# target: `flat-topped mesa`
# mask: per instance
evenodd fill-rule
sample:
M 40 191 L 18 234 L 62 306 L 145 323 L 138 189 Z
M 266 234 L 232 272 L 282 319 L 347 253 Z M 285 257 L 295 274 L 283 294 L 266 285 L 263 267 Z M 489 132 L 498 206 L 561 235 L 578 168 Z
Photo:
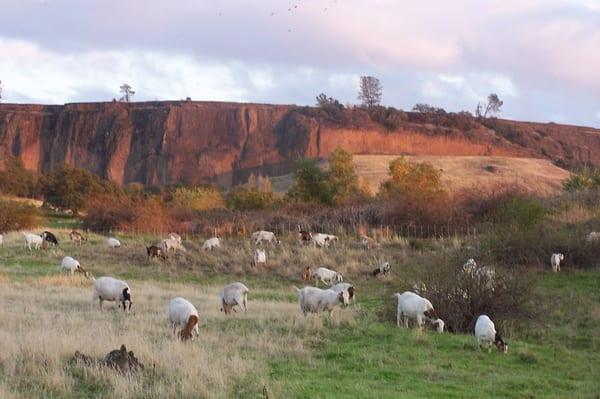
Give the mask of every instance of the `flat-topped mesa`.
M 213 181 L 225 186 L 245 181 L 250 172 L 274 175 L 289 173 L 294 160 L 303 157 L 322 157 L 341 146 L 356 154 L 469 155 L 495 155 L 545 158 L 567 165 L 586 163 L 600 166 L 600 130 L 562 125 L 497 120 L 500 127 L 491 129 L 474 119 L 468 128 L 446 127 L 413 121 L 409 118 L 392 131 L 362 115 L 344 124 L 336 123 L 316 112 L 306 112 L 306 108 L 289 105 L 275 105 L 213 102 L 166 101 L 131 103 L 110 102 L 51 105 L 0 104 L 0 162 L 11 154 L 20 157 L 28 170 L 43 174 L 63 163 L 86 169 L 120 184 L 138 182 L 148 185 L 162 185 L 180 182 L 192 184 Z

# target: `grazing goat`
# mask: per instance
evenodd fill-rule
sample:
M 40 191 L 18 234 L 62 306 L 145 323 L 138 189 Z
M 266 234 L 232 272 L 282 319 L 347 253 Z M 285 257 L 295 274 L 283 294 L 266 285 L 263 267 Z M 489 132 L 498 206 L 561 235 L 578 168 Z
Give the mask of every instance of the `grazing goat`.
M 487 266 L 483 266 L 478 268 L 475 272 L 475 278 L 479 279 L 480 284 L 485 284 L 485 287 L 490 290 L 494 291 L 495 279 L 496 274 L 495 270 Z
M 30 251 L 32 243 L 34 245 L 34 249 L 39 249 L 43 242 L 43 238 L 39 235 L 34 234 L 30 233 L 23 233 L 25 240 L 26 246 Z
M 312 239 L 312 234 L 310 231 L 306 231 L 301 229 L 300 225 L 298 225 L 298 239 L 300 244 L 303 245 L 308 245 L 311 243 Z
M 164 254 L 166 255 L 172 250 L 174 253 L 178 250 L 184 250 L 184 248 L 179 241 L 175 238 L 167 238 L 161 241 L 161 248 Z
M 316 248 L 316 246 L 318 246 L 322 248 L 325 247 L 329 247 L 329 246 L 332 241 L 332 237 L 335 237 L 335 240 L 337 240 L 337 237 L 327 234 L 319 233 L 316 233 L 312 234 L 312 242 Z
M 477 340 L 478 346 L 480 350 L 484 345 L 488 347 L 488 353 L 491 349 L 491 345 L 495 344 L 497 348 L 500 352 L 507 353 L 508 351 L 508 344 L 504 342 L 500 334 L 496 331 L 495 326 L 491 319 L 486 315 L 480 315 L 477 320 L 475 326 L 475 336 Z
M 329 288 L 337 292 L 343 292 L 343 291 L 347 292 L 349 300 L 353 302 L 355 297 L 354 292 L 355 291 L 353 285 L 349 283 L 345 282 L 343 283 L 339 283 L 334 285 Z
M 445 323 L 442 319 L 437 319 L 435 320 L 431 320 L 431 326 L 439 333 L 444 333 Z
M 382 274 L 383 276 L 387 276 L 390 272 L 391 268 L 389 262 L 382 262 L 377 268 L 373 270 L 372 275 L 375 276 Z
M 220 239 L 217 237 L 213 237 L 208 239 L 203 243 L 202 249 L 206 251 L 208 250 L 212 250 L 220 247 Z
M 181 326 L 182 328 L 179 334 L 180 339 L 184 341 L 189 339 L 193 340 L 194 336 L 192 333 L 199 337 L 199 329 L 198 325 L 199 319 L 199 315 L 197 310 L 193 304 L 187 300 L 181 297 L 176 297 L 170 301 L 169 310 L 169 319 L 173 327 L 173 333 L 175 336 L 176 332 L 177 326 Z
M 172 232 L 168 234 L 167 238 L 172 239 L 176 241 L 177 241 L 180 246 L 182 245 L 182 240 L 181 236 L 176 233 Z
M 102 277 L 95 279 L 92 277 L 94 283 L 93 302 L 98 301 L 100 309 L 102 310 L 102 305 L 104 301 L 108 301 L 113 302 L 118 301 L 123 307 L 123 311 L 130 311 L 132 306 L 131 291 L 130 287 L 126 282 L 110 277 Z
M 304 283 L 308 283 L 313 277 L 313 273 L 311 268 L 309 267 L 311 266 L 306 266 L 304 270 L 303 269 L 302 279 Z
M 586 241 L 589 242 L 593 242 L 600 241 L 600 232 L 590 232 L 586 237 Z
M 224 287 L 220 294 L 221 309 L 226 315 L 230 314 L 236 305 L 240 307 L 244 313 L 247 311 L 247 297 L 249 290 L 244 284 L 237 282 Z
M 260 230 L 262 231 L 257 231 L 252 233 L 251 238 L 254 242 L 255 246 L 263 243 L 264 242 L 270 243 L 274 245 L 278 245 L 281 244 L 281 241 L 277 239 L 277 238 L 273 232 L 265 231 Z
M 109 248 L 119 248 L 121 247 L 121 243 L 118 239 L 111 237 L 106 240 L 106 243 Z
M 301 289 L 294 287 L 299 296 L 299 302 L 300 308 L 304 316 L 308 313 L 316 313 L 328 311 L 331 317 L 334 307 L 340 304 L 348 305 L 350 300 L 348 291 L 345 290 L 338 292 L 332 289 L 322 289 L 308 286 Z
M 264 250 L 259 249 L 255 249 L 253 253 L 253 265 L 256 266 L 259 264 L 265 264 L 267 263 L 266 256 L 266 251 Z
M 550 262 L 553 271 L 556 272 L 560 271 L 560 265 L 562 260 L 563 262 L 564 258 L 564 254 L 560 253 L 555 253 L 551 255 Z
M 69 271 L 72 276 L 74 272 L 78 272 L 83 273 L 86 277 L 89 275 L 87 271 L 80 265 L 80 262 L 73 258 L 69 256 L 65 256 L 62 261 L 61 264 L 61 269 L 64 270 Z
M 58 240 L 56 236 L 52 233 L 48 231 L 44 231 L 41 235 L 41 236 L 43 240 L 52 244 L 58 246 Z
M 401 294 L 397 292 L 394 296 L 397 300 L 397 326 L 400 327 L 400 321 L 402 320 L 405 328 L 408 328 L 409 324 L 409 319 L 412 319 L 416 321 L 416 326 L 420 328 L 423 324 L 425 318 L 437 320 L 438 318 L 434 308 L 430 301 L 412 292 L 407 291 Z
M 87 238 L 84 236 L 79 232 L 75 230 L 73 230 L 69 233 L 69 237 L 70 241 L 72 241 L 80 245 L 83 243 L 81 242 L 87 242 Z
M 162 249 L 155 245 L 150 245 L 152 246 L 146 247 L 148 260 L 152 259 L 153 258 L 159 258 L 166 259 L 165 255 L 163 253 Z
M 319 286 L 318 285 L 319 280 L 325 284 L 325 285 L 330 286 L 335 283 L 339 283 L 343 282 L 343 278 L 341 274 L 335 271 L 328 269 L 324 267 L 320 267 L 313 273 L 313 277 L 315 280 L 315 286 Z
M 462 269 L 464 273 L 471 276 L 472 277 L 474 276 L 477 269 L 477 264 L 473 258 L 470 258 L 463 264 Z
M 365 235 L 360 236 L 360 242 L 363 247 L 368 250 L 375 248 L 380 248 L 382 244 L 377 243 L 374 239 Z

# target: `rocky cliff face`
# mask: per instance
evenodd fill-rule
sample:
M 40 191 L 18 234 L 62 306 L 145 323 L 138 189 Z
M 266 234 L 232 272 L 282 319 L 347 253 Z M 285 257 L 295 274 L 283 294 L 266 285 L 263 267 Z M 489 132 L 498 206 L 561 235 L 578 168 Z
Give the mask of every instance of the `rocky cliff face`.
M 20 156 L 29 170 L 39 173 L 44 173 L 63 163 L 87 169 L 121 184 L 140 182 L 151 186 L 179 182 L 192 183 L 216 181 L 225 186 L 245 180 L 250 172 L 272 175 L 287 173 L 294 160 L 303 157 L 323 157 L 338 147 L 343 147 L 356 154 L 474 155 L 494 155 L 547 158 L 563 164 L 586 163 L 600 165 L 600 130 L 560 125 L 497 121 L 498 127 L 476 123 L 467 130 L 439 127 L 406 121 L 397 130 L 389 131 L 370 120 L 356 124 L 337 124 L 320 117 L 308 116 L 295 106 L 200 102 L 172 102 L 72 104 L 58 106 L 0 104 L 0 160 L 10 155 Z

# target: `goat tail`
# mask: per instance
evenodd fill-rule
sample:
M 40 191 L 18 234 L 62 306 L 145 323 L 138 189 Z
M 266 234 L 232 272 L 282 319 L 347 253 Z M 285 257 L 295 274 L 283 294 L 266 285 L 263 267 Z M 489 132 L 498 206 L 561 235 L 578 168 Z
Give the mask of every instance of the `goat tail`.
M 300 292 L 300 289 L 298 287 L 294 286 L 291 287 L 297 292 Z

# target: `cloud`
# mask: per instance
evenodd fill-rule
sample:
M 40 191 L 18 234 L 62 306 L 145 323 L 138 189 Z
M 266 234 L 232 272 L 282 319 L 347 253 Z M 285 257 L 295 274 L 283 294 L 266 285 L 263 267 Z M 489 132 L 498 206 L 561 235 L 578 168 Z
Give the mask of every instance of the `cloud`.
M 213 99 L 217 100 L 314 103 L 314 97 L 322 91 L 343 101 L 356 101 L 357 77 L 367 74 L 379 77 L 384 85 L 384 100 L 390 105 L 411 107 L 416 102 L 431 102 L 452 110 L 468 109 L 492 91 L 506 99 L 506 116 L 548 119 L 560 113 L 577 123 L 595 123 L 600 91 L 600 0 L 512 0 L 483 2 L 476 0 L 409 2 L 390 0 L 301 0 L 291 3 L 278 0 L 236 0 L 218 1 L 180 0 L 168 6 L 161 0 L 104 0 L 96 3 L 71 0 L 3 0 L 2 7 L 3 22 L 0 37 L 0 77 L 4 82 L 6 100 L 56 102 L 105 99 L 93 97 L 118 96 L 118 86 L 125 80 L 137 89 L 136 99 Z

